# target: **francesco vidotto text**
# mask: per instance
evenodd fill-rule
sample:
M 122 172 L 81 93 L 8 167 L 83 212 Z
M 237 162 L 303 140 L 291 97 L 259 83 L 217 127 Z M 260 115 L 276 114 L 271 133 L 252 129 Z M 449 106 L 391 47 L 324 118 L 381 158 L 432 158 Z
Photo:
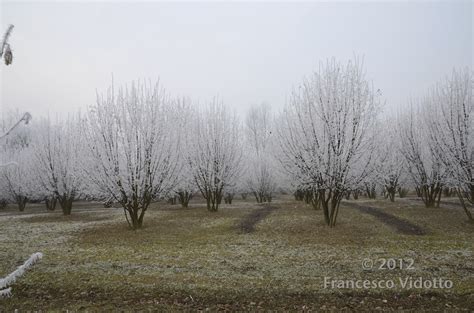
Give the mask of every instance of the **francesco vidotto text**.
M 453 287 L 453 283 L 450 279 L 434 278 L 426 279 L 422 277 L 403 276 L 392 279 L 340 279 L 329 277 L 324 277 L 323 285 L 324 289 L 450 289 Z

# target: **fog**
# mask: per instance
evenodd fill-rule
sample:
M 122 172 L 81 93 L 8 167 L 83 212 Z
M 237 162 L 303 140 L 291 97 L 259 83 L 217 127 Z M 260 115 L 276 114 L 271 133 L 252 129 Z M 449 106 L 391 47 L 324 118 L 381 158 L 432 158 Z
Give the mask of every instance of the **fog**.
M 3 33 L 9 23 L 16 25 L 10 41 L 14 56 L 12 66 L 0 66 L 1 80 L 0 98 L 2 110 L 18 109 L 30 111 L 34 116 L 70 112 L 78 109 L 85 110 L 87 106 L 95 102 L 96 92 L 104 92 L 113 78 L 116 85 L 121 85 L 137 79 L 158 79 L 171 95 L 188 97 L 202 104 L 217 96 L 240 113 L 245 112 L 251 105 L 266 102 L 277 110 L 283 106 L 291 90 L 328 58 L 334 57 L 343 62 L 356 56 L 363 57 L 367 76 L 381 92 L 388 108 L 397 108 L 409 99 L 423 94 L 428 88 L 448 74 L 453 67 L 473 66 L 473 14 L 473 3 L 453 1 L 440 3 L 420 2 L 377 3 L 365 2 L 325 3 L 140 3 L 27 3 L 0 2 L 0 26 Z

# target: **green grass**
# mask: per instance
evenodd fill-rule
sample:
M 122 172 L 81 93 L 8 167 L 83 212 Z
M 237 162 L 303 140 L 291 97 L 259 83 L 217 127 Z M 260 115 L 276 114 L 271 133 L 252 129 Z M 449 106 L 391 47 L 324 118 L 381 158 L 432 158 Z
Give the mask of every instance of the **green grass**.
M 279 208 L 257 224 L 255 233 L 243 234 L 238 229 L 239 222 L 248 214 L 260 207 L 251 201 L 237 201 L 232 205 L 225 205 L 216 213 L 207 212 L 203 204 L 193 203 L 188 210 L 163 204 L 155 205 L 147 212 L 144 229 L 128 231 L 122 209 L 103 209 L 97 204 L 80 204 L 72 216 L 64 217 L 58 212 L 42 214 L 43 208 L 29 207 L 24 214 L 0 214 L 0 276 L 7 274 L 37 250 L 44 253 L 44 259 L 14 285 L 12 298 L 0 300 L 0 310 L 114 310 L 118 309 L 131 310 L 260 310 L 275 309 L 292 310 L 344 308 L 353 310 L 378 308 L 382 310 L 415 308 L 419 310 L 468 309 L 474 292 L 472 245 L 474 225 L 467 223 L 461 207 L 425 209 L 421 203 L 400 199 L 393 203 L 383 200 L 359 200 L 359 202 L 376 207 L 421 226 L 428 232 L 425 236 L 401 235 L 375 218 L 342 205 L 337 227 L 330 229 L 323 224 L 322 212 L 286 197 L 280 197 L 273 204 Z M 396 279 L 406 275 L 427 279 L 439 277 L 452 280 L 455 287 L 449 290 L 349 290 L 325 289 L 322 284 L 325 276 L 343 279 Z M 415 270 L 364 270 L 361 265 L 363 258 L 413 258 Z

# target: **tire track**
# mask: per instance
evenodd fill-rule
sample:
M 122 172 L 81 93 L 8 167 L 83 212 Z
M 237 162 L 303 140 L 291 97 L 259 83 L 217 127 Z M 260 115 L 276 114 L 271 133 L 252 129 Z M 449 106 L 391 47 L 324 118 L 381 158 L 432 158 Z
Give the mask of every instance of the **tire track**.
M 353 203 L 348 202 L 344 202 L 344 206 L 345 205 L 352 207 L 362 212 L 373 216 L 383 223 L 396 230 L 397 233 L 408 235 L 425 235 L 426 233 L 421 227 L 408 221 L 387 213 L 380 210 L 380 209 L 368 206 L 364 206 Z
M 238 230 L 239 229 L 241 233 L 251 233 L 255 231 L 255 225 L 259 222 L 265 218 L 273 211 L 277 209 L 277 207 L 268 205 L 266 206 L 253 211 L 242 219 L 238 226 Z

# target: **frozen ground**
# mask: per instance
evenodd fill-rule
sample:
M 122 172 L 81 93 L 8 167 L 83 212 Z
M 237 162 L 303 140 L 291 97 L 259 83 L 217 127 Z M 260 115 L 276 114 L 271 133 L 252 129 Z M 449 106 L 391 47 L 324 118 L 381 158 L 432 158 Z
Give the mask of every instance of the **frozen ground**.
M 250 201 L 236 201 L 231 205 L 225 205 L 216 213 L 207 212 L 203 204 L 196 202 L 188 209 L 158 203 L 147 212 L 144 230 L 128 231 L 121 209 L 103 209 L 100 204 L 78 203 L 69 217 L 62 216 L 60 211 L 46 214 L 42 206 L 30 205 L 24 213 L 18 213 L 12 208 L 0 213 L 0 276 L 5 276 L 34 252 L 44 252 L 44 259 L 14 285 L 12 298 L 0 300 L 0 311 L 23 310 L 114 310 L 120 308 L 127 310 L 209 309 L 214 310 L 257 310 L 276 309 L 287 310 L 362 309 L 393 310 L 406 309 L 431 311 L 449 309 L 472 310 L 474 286 L 473 237 L 474 225 L 468 223 L 461 208 L 445 202 L 441 208 L 425 209 L 419 201 L 397 199 L 394 204 L 384 200 L 357 200 L 356 204 L 372 207 L 399 220 L 408 221 L 423 230 L 423 235 L 405 235 L 376 216 L 362 212 L 346 203 L 342 205 L 337 227 L 331 230 L 323 224 L 322 213 L 288 197 L 281 197 L 273 202 L 271 211 Z M 324 287 L 325 278 L 335 280 L 395 281 L 396 287 L 368 289 Z M 451 289 L 405 288 L 400 286 L 399 279 L 408 278 L 428 280 L 441 279 L 453 281 Z M 380 269 L 381 259 L 403 259 L 403 267 L 413 260 L 413 269 Z M 374 261 L 373 269 L 363 269 L 364 259 Z M 242 231 L 242 223 L 253 228 L 250 232 Z

